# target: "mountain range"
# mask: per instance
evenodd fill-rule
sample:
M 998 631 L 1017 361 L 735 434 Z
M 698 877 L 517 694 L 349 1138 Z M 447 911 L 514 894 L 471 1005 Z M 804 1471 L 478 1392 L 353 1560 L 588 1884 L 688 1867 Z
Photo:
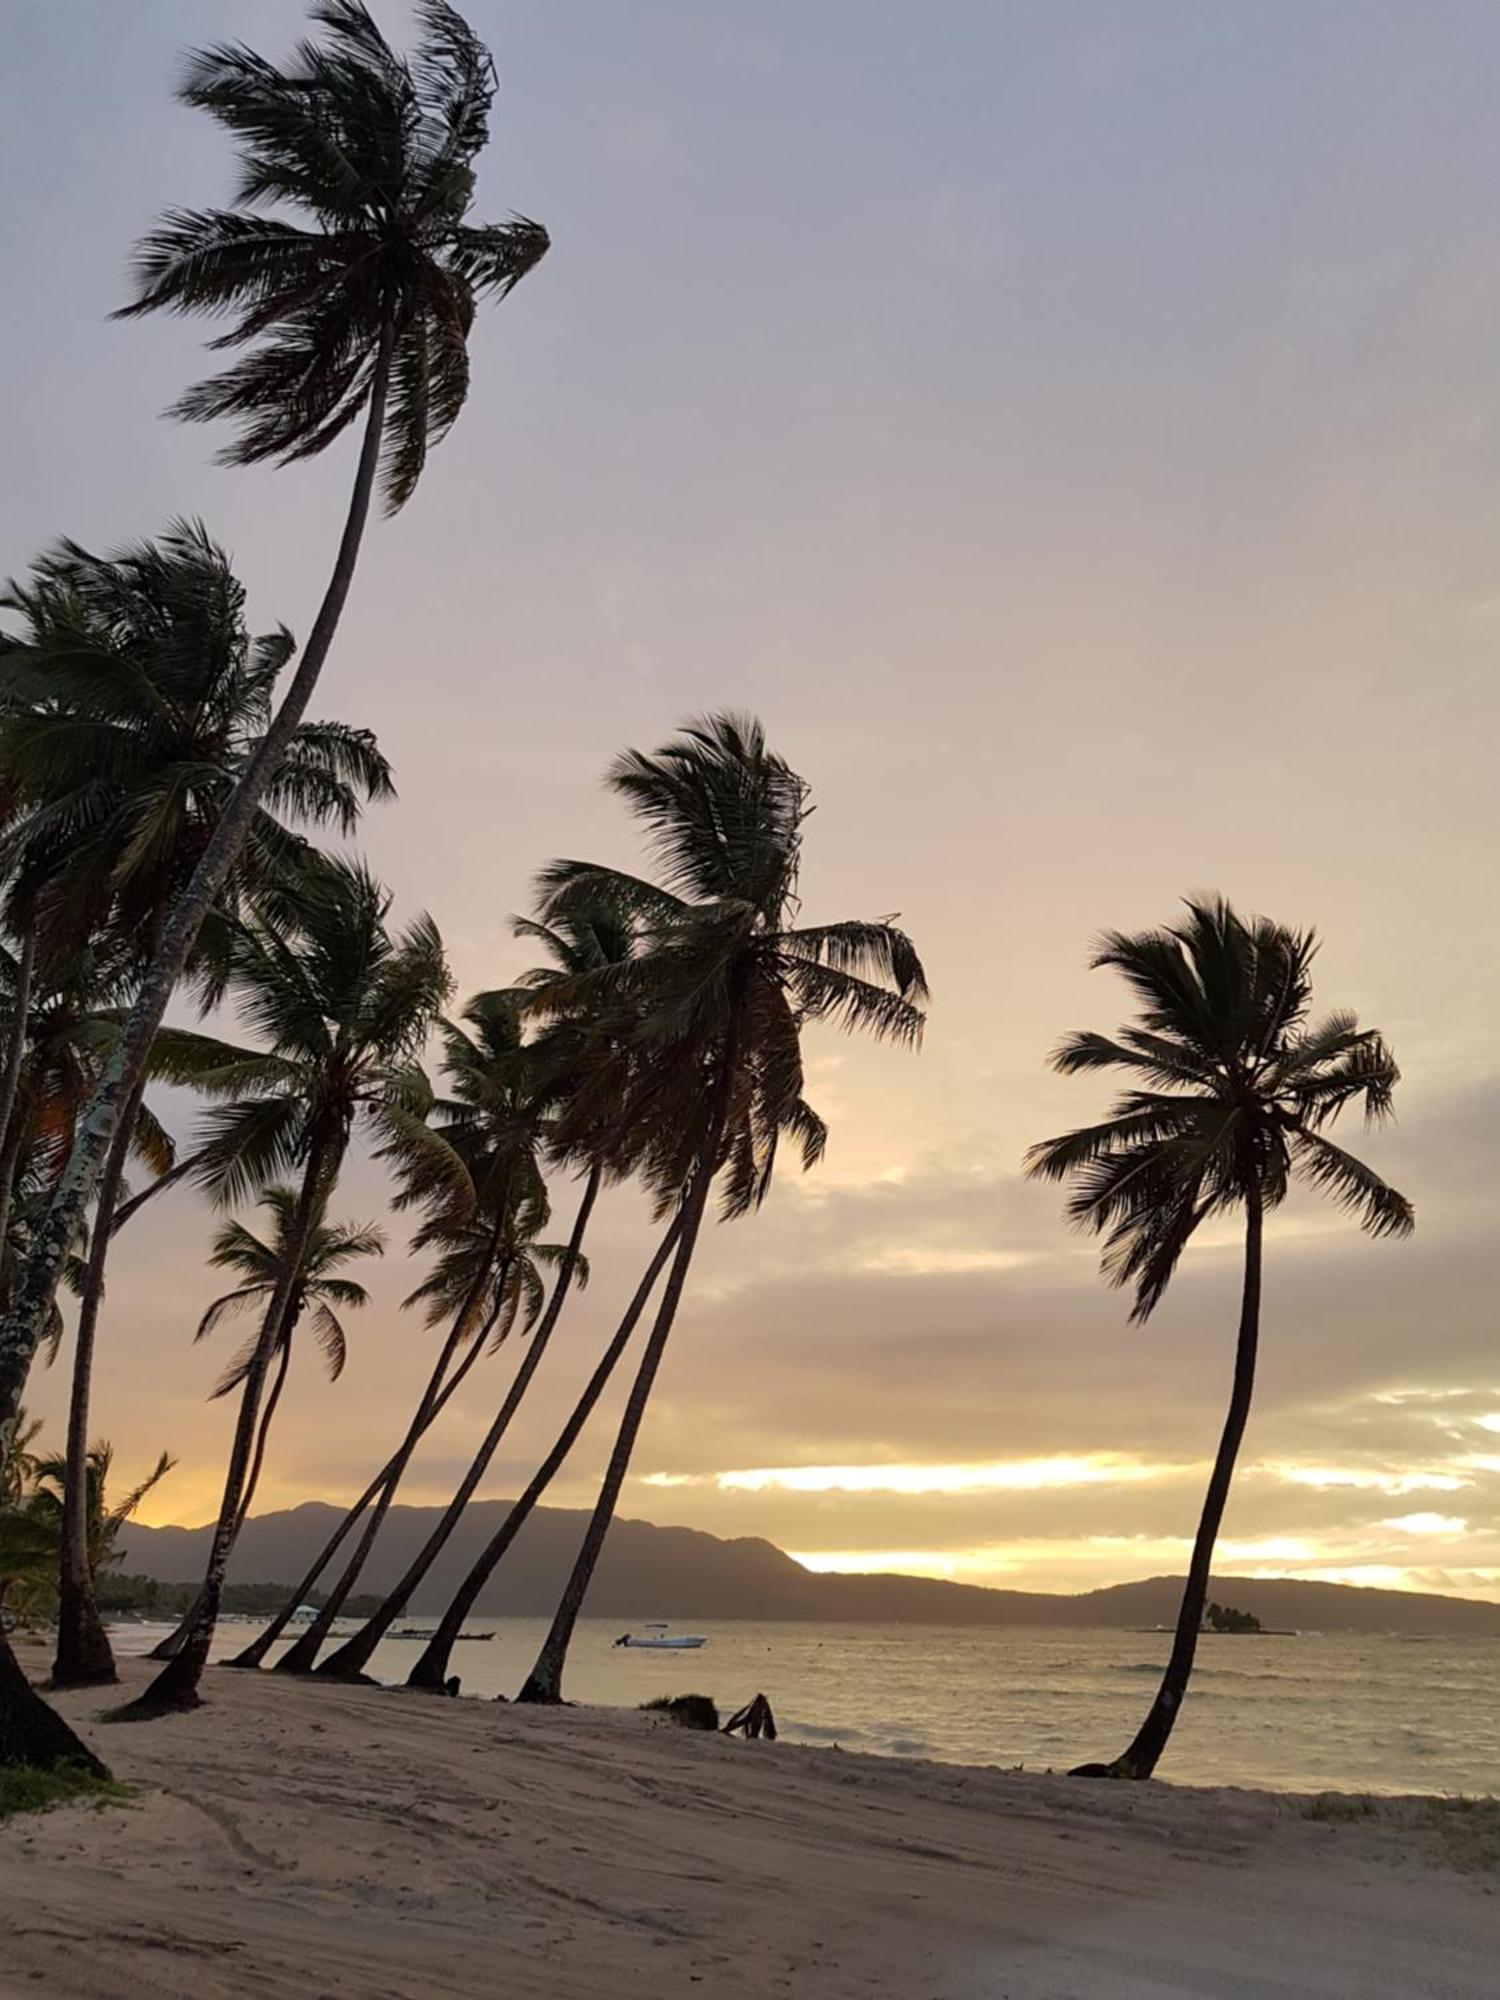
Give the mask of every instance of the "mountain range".
M 984 1626 L 1149 1627 L 1174 1621 L 1182 1579 L 1159 1577 L 1068 1595 L 1002 1589 L 896 1574 L 835 1575 L 810 1571 L 763 1538 L 723 1539 L 701 1531 L 617 1518 L 611 1530 L 585 1611 L 626 1621 L 742 1619 Z M 1256 1615 L 1266 1627 L 1350 1633 L 1500 1637 L 1500 1604 L 1463 1598 L 1293 1580 L 1215 1577 L 1210 1596 Z M 539 1508 L 478 1600 L 482 1615 L 550 1615 L 587 1523 L 583 1511 Z M 343 1516 L 338 1507 L 310 1502 L 248 1520 L 230 1562 L 230 1581 L 293 1585 Z M 123 1571 L 173 1583 L 194 1582 L 202 1575 L 212 1529 L 127 1524 L 120 1537 Z M 438 1614 L 511 1503 L 498 1500 L 472 1503 L 409 1609 L 419 1615 Z M 397 1505 L 391 1510 L 359 1589 L 382 1592 L 396 1580 L 437 1522 L 438 1509 Z

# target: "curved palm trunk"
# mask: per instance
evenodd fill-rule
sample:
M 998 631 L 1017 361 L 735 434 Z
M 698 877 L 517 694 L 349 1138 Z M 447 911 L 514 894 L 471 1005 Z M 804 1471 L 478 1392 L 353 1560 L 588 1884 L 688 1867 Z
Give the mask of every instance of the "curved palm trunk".
M 147 1079 L 143 1070 L 123 1105 L 100 1180 L 75 1343 L 66 1448 L 57 1644 L 51 1679 L 55 1686 L 109 1684 L 118 1680 L 112 1650 L 97 1609 L 88 1543 L 88 1438 L 93 1364 L 98 1320 L 104 1294 L 106 1260 L 136 1117 L 144 1097 Z
M 330 650 L 352 582 L 377 474 L 391 370 L 395 323 L 389 318 L 383 326 L 374 368 L 362 446 L 348 512 L 329 583 L 291 683 L 264 737 L 244 770 L 182 896 L 174 906 L 109 1062 L 105 1065 L 77 1131 L 68 1162 L 41 1223 L 15 1297 L 0 1322 L 0 1453 L 6 1452 L 28 1370 L 52 1310 L 69 1247 L 90 1203 L 124 1102 L 146 1064 L 154 1038 L 200 927 L 243 845 L 259 805 L 303 716 Z
M 316 1671 L 323 1676 L 351 1679 L 361 1676 L 373 1652 L 400 1614 L 447 1542 L 490 1463 L 540 1363 L 566 1299 L 600 1183 L 598 1168 L 591 1170 L 551 1296 L 541 1322 L 528 1341 L 526 1354 L 498 1411 L 455 1494 L 427 1542 L 374 1615 Z
M 1102 1774 L 1137 1779 L 1150 1778 L 1166 1746 L 1187 1690 L 1208 1593 L 1213 1555 L 1251 1405 L 1258 1345 L 1262 1266 L 1263 1210 L 1259 1188 L 1253 1184 L 1247 1200 L 1246 1243 L 1242 1303 L 1231 1399 L 1197 1532 L 1172 1647 L 1160 1687 L 1146 1719 L 1125 1753 L 1113 1767 L 1080 1767 L 1080 1774 Z
M 352 1557 L 312 1623 L 277 1662 L 274 1671 L 301 1674 L 312 1672 L 319 1652 L 368 1559 L 412 1455 L 433 1418 L 431 1389 L 420 1406 L 396 1455 Z M 440 1356 L 438 1375 L 444 1372 L 461 1342 L 469 1334 L 486 1280 L 482 1273 L 469 1291 Z M 481 1346 L 496 1315 L 492 1315 L 475 1335 L 475 1346 Z M 491 1250 L 497 1247 L 504 1221 L 497 1221 Z
M 245 1525 L 263 1467 L 269 1432 L 287 1377 L 291 1356 L 291 1341 L 289 1336 L 281 1344 L 277 1368 L 261 1414 L 254 1449 L 240 1502 L 235 1532 L 237 1540 Z
M 676 1316 L 701 1225 L 710 1183 L 710 1165 L 717 1148 L 718 1122 L 712 1140 L 704 1152 L 687 1205 L 676 1255 L 625 1409 L 603 1483 L 578 1556 L 539 1656 L 517 1698 L 525 1702 L 557 1704 L 561 1701 L 562 1674 L 572 1634 L 605 1541 L 670 1331 Z
M 446 1691 L 450 1651 L 482 1590 L 565 1461 L 624 1352 L 680 1233 L 680 1218 L 670 1225 L 652 1258 L 626 1312 L 555 1443 L 489 1543 L 477 1559 L 408 1676 L 406 1686 L 440 1693 Z
M 397 1468 L 397 1456 L 392 1456 L 350 1509 L 271 1624 L 245 1649 L 222 1664 L 238 1668 L 258 1668 L 285 1630 L 297 1607 L 306 1600 L 321 1575 Z M 426 1427 L 434 1423 L 483 1352 L 482 1341 L 476 1340 L 454 1373 L 434 1399 Z M 441 1379 L 442 1357 L 423 1396 L 430 1395 Z
M 287 1318 L 301 1280 L 302 1266 L 313 1221 L 336 1163 L 331 1150 L 315 1145 L 306 1166 L 296 1211 L 288 1230 L 283 1266 L 247 1371 L 218 1520 L 211 1547 L 203 1586 L 183 1645 L 141 1696 L 118 1712 L 118 1719 L 146 1719 L 198 1704 L 198 1687 L 215 1630 L 228 1562 L 240 1525 L 242 1498 L 256 1431 L 256 1419 L 272 1355 L 285 1336 Z
M 4 1067 L 0 1077 L 0 1244 L 4 1243 L 8 1229 L 15 1163 L 19 1154 L 19 1134 L 12 1129 L 28 1030 L 37 945 L 34 923 L 27 928 L 18 964 L 14 1010 L 8 1033 Z

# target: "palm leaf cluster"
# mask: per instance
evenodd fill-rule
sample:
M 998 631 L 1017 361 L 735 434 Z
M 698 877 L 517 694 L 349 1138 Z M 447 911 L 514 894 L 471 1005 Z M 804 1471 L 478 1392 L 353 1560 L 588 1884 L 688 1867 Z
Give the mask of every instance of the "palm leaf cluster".
M 1160 1303 L 1187 1242 L 1204 1222 L 1242 1206 L 1252 1185 L 1266 1209 L 1279 1207 L 1298 1178 L 1340 1203 L 1373 1235 L 1403 1235 L 1413 1226 L 1411 1204 L 1326 1133 L 1343 1109 L 1357 1103 L 1371 1123 L 1388 1116 L 1399 1072 L 1384 1039 L 1345 1012 L 1309 1022 L 1315 937 L 1259 918 L 1241 919 L 1222 900 L 1198 899 L 1178 925 L 1137 935 L 1107 933 L 1092 963 L 1121 973 L 1139 1004 L 1139 1020 L 1112 1037 L 1089 1031 L 1066 1037 L 1052 1059 L 1063 1075 L 1122 1070 L 1133 1079 L 1104 1120 L 1037 1145 L 1027 1158 L 1034 1176 L 1069 1182 L 1069 1219 L 1105 1238 L 1104 1269 L 1111 1283 L 1134 1288 L 1133 1319 L 1145 1320 Z
M 381 367 L 388 364 L 390 388 L 382 458 L 386 504 L 394 513 L 414 492 L 430 448 L 451 429 L 469 393 L 468 341 L 478 299 L 504 296 L 547 252 L 547 232 L 526 217 L 479 225 L 469 220 L 476 158 L 487 142 L 496 78 L 488 51 L 445 0 L 419 0 L 419 46 L 411 59 L 394 50 L 359 0 L 322 0 L 311 11 L 322 37 L 306 39 L 283 67 L 236 42 L 205 49 L 190 59 L 178 91 L 182 101 L 213 116 L 239 147 L 239 177 L 231 209 L 172 209 L 138 247 L 136 296 L 125 317 L 162 309 L 229 320 L 211 345 L 240 355 L 226 370 L 186 391 L 173 413 L 193 421 L 230 419 L 239 435 L 220 455 L 230 465 L 303 460 L 327 449 L 365 410 Z

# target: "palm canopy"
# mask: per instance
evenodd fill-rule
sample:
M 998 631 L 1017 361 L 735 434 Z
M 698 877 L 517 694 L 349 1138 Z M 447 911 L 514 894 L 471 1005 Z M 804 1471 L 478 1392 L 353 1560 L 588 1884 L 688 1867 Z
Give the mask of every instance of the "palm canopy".
M 39 1617 L 54 1612 L 62 1544 L 67 1465 L 62 1455 L 25 1456 L 9 1497 L 0 1504 L 0 1590 L 21 1618 Z M 114 1453 L 107 1441 L 89 1447 L 86 1462 L 86 1542 L 90 1572 L 96 1574 L 119 1561 L 118 1533 L 157 1484 L 177 1463 L 164 1451 L 147 1477 L 119 1500 L 108 1500 L 107 1485 Z M 27 1442 L 36 1435 L 32 1426 Z
M 369 1303 L 365 1287 L 341 1273 L 352 1261 L 384 1254 L 384 1235 L 377 1225 L 366 1223 L 329 1224 L 319 1214 L 311 1225 L 290 1307 L 277 1328 L 277 1349 L 289 1344 L 303 1313 L 311 1306 L 309 1322 L 331 1381 L 340 1377 L 347 1358 L 347 1338 L 339 1313 L 362 1308 Z M 200 1320 L 193 1339 L 203 1340 L 228 1318 L 253 1308 L 265 1309 L 275 1292 L 295 1230 L 298 1190 L 285 1184 L 268 1187 L 261 1198 L 272 1224 L 267 1237 L 259 1236 L 238 1220 L 228 1221 L 216 1236 L 209 1259 L 213 1267 L 234 1272 L 241 1283 L 212 1302 Z M 245 1380 L 257 1343 L 252 1337 L 212 1392 L 215 1398 L 229 1394 Z
M 364 1118 L 378 1138 L 386 1135 L 395 1116 L 426 1106 L 431 1093 L 418 1058 L 451 983 L 440 936 L 430 917 L 421 914 L 398 934 L 387 926 L 392 896 L 358 860 L 330 859 L 307 874 L 295 915 L 262 916 L 237 930 L 229 954 L 229 985 L 240 1017 L 261 1044 L 249 1049 L 190 1031 L 162 1030 L 157 1037 L 156 1072 L 219 1100 L 203 1121 L 196 1178 L 226 1205 L 250 1198 L 297 1166 L 318 1157 L 326 1174 L 335 1171 L 357 1120 Z
M 427 1103 L 405 1110 L 393 1106 L 380 1156 L 397 1167 L 402 1181 L 397 1206 L 421 1205 L 457 1219 L 481 1210 L 494 1215 L 513 1210 L 526 1217 L 530 1233 L 545 1225 L 550 1210 L 537 1155 L 547 1110 L 546 1071 L 525 1038 L 517 995 L 497 989 L 474 996 L 458 1019 L 438 1022 L 440 1076 L 446 1088 Z
M 827 1132 L 804 1098 L 800 1030 L 818 1020 L 912 1044 L 920 1039 L 927 982 L 911 940 L 890 921 L 854 920 L 817 927 L 799 923 L 798 882 L 809 787 L 768 745 L 757 720 L 719 713 L 691 723 L 656 753 L 627 752 L 606 780 L 644 824 L 662 879 L 656 883 L 610 868 L 572 861 L 555 862 L 541 877 L 542 924 L 555 927 L 578 909 L 613 909 L 639 936 L 634 955 L 546 980 L 533 990 L 529 1011 L 545 1022 L 592 1010 L 605 1034 L 628 1050 L 630 1075 L 621 1106 L 617 1065 L 605 1065 L 602 1084 L 585 1076 L 560 1124 L 563 1143 L 575 1131 L 593 1131 L 613 1172 L 641 1172 L 664 1210 L 681 1198 L 705 1144 L 711 1103 L 722 1105 L 722 1131 L 711 1172 L 722 1176 L 721 1212 L 731 1218 L 756 1206 L 769 1189 L 780 1138 L 790 1134 L 808 1166 L 821 1156 Z
M 1026 1157 L 1031 1176 L 1072 1183 L 1067 1212 L 1076 1223 L 1105 1237 L 1104 1268 L 1113 1284 L 1134 1286 L 1133 1320 L 1144 1321 L 1161 1301 L 1186 1243 L 1202 1223 L 1255 1197 L 1265 1210 L 1280 1204 L 1297 1178 L 1332 1197 L 1374 1235 L 1405 1235 L 1414 1225 L 1412 1205 L 1363 1162 L 1325 1136 L 1345 1106 L 1358 1101 L 1372 1124 L 1388 1116 L 1399 1071 L 1385 1040 L 1346 1011 L 1309 1022 L 1315 936 L 1256 917 L 1241 918 L 1223 899 L 1191 899 L 1179 925 L 1137 934 L 1106 933 L 1092 963 L 1121 972 L 1139 1003 L 1139 1018 L 1113 1038 L 1093 1032 L 1072 1033 L 1053 1053 L 1053 1065 L 1064 1074 L 1123 1069 L 1133 1080 L 1105 1120 L 1034 1146 Z
M 54 951 L 79 950 L 106 925 L 148 959 L 169 907 L 183 891 L 270 721 L 276 680 L 294 647 L 285 629 L 253 639 L 245 622 L 245 590 L 201 523 L 177 522 L 159 538 L 102 558 L 66 541 L 36 562 L 28 582 L 7 585 L 0 607 L 19 614 L 19 630 L 0 633 L 0 868 L 9 877 L 8 914 L 14 929 L 37 919 Z M 285 820 L 352 831 L 364 802 L 394 795 L 389 768 L 369 732 L 335 722 L 311 722 L 300 726 L 269 785 L 221 902 L 231 908 L 286 873 L 306 850 Z
M 170 210 L 137 249 L 137 294 L 122 316 L 162 309 L 231 319 L 212 347 L 244 351 L 232 367 L 187 391 L 173 412 L 190 420 L 231 419 L 240 433 L 222 455 L 225 463 L 286 462 L 317 455 L 359 416 L 388 354 L 390 389 L 381 466 L 388 509 L 394 512 L 411 496 L 430 448 L 451 428 L 465 402 L 469 376 L 467 342 L 479 298 L 505 295 L 546 252 L 544 228 L 519 216 L 495 225 L 470 223 L 475 159 L 485 145 L 497 78 L 486 48 L 446 0 L 418 0 L 419 44 L 410 59 L 393 50 L 360 0 L 321 0 L 310 11 L 323 37 L 304 41 L 281 68 L 239 43 L 222 44 L 191 56 L 179 92 L 182 102 L 210 113 L 240 144 L 240 178 L 231 210 Z M 267 210 L 297 212 L 304 225 Z

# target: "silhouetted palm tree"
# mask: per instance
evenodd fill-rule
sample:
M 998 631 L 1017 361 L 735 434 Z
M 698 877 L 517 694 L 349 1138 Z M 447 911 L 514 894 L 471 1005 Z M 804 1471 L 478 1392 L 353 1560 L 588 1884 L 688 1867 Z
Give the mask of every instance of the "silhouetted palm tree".
M 184 522 L 154 541 L 102 559 L 66 541 L 35 565 L 28 584 L 11 584 L 0 606 L 22 613 L 22 632 L 0 639 L 0 795 L 14 802 L 14 816 L 0 843 L 0 867 L 11 873 L 10 921 L 29 921 L 24 954 L 39 943 L 43 966 L 86 954 L 107 929 L 112 955 L 139 977 L 270 720 L 275 679 L 294 648 L 285 630 L 252 641 L 245 625 L 243 588 L 201 524 Z M 392 796 L 389 770 L 369 733 L 337 723 L 305 723 L 293 734 L 219 893 L 219 909 L 231 913 L 287 875 L 306 845 L 276 815 L 352 832 L 364 800 Z M 128 1144 L 149 1076 L 149 1057 L 126 1098 L 101 1174 L 75 1346 L 67 1451 L 72 1463 L 54 1681 L 66 1685 L 114 1680 L 113 1658 L 92 1598 L 79 1508 L 97 1326 Z
M 1387 1117 L 1400 1071 L 1382 1038 L 1345 1011 L 1308 1026 L 1315 937 L 1257 917 L 1241 918 L 1223 900 L 1193 900 L 1178 926 L 1137 934 L 1107 933 L 1092 963 L 1120 971 L 1140 1004 L 1139 1020 L 1112 1038 L 1091 1031 L 1068 1036 L 1051 1059 L 1063 1075 L 1123 1069 L 1133 1080 L 1105 1121 L 1039 1144 L 1026 1156 L 1029 1174 L 1072 1183 L 1069 1217 L 1105 1238 L 1104 1271 L 1112 1284 L 1134 1288 L 1133 1322 L 1144 1322 L 1163 1299 L 1183 1249 L 1203 1222 L 1244 1209 L 1245 1262 L 1233 1388 L 1194 1544 L 1171 1653 L 1153 1706 L 1126 1752 L 1112 1764 L 1079 1766 L 1080 1775 L 1150 1777 L 1169 1739 L 1187 1689 L 1207 1596 L 1213 1553 L 1251 1403 L 1259 1333 L 1264 1219 L 1298 1179 L 1336 1199 L 1373 1235 L 1405 1235 L 1414 1226 L 1412 1206 L 1370 1168 L 1324 1136 L 1345 1106 L 1358 1101 L 1371 1122 Z
M 468 337 L 479 298 L 504 296 L 547 250 L 546 230 L 521 218 L 490 226 L 469 222 L 475 159 L 486 143 L 496 75 L 485 47 L 445 0 L 419 0 L 420 43 L 413 61 L 397 56 L 358 0 L 322 0 L 312 13 L 325 39 L 303 43 L 285 71 L 237 43 L 194 56 L 179 94 L 232 132 L 242 155 L 237 205 L 228 211 L 171 211 L 138 251 L 139 290 L 126 315 L 162 310 L 230 319 L 215 345 L 245 350 L 231 368 L 186 393 L 175 413 L 192 420 L 233 419 L 240 434 L 223 456 L 235 464 L 316 456 L 363 414 L 365 434 L 332 577 L 287 690 L 163 929 L 119 1042 L 82 1123 L 69 1164 L 35 1237 L 26 1272 L 0 1325 L 0 1453 L 52 1306 L 66 1256 L 178 978 L 317 684 L 349 592 L 379 470 L 391 512 L 411 497 L 430 447 L 452 427 L 467 397 Z M 310 228 L 264 210 L 300 210 Z
M 636 947 L 631 925 L 615 909 L 585 907 L 582 899 L 555 927 L 517 919 L 517 934 L 545 945 L 551 962 L 526 974 L 513 995 L 483 995 L 471 1011 L 480 1037 L 453 1037 L 446 1062 L 454 1080 L 454 1100 L 435 1121 L 481 1185 L 505 1159 L 507 1133 L 519 1116 L 526 1145 L 534 1151 L 555 1124 L 558 1113 L 588 1073 L 598 1107 L 602 1064 L 621 1065 L 618 1043 L 575 992 L 589 974 L 627 961 Z M 585 1183 L 568 1241 L 558 1261 L 554 1288 L 505 1397 L 444 1514 L 415 1559 L 366 1625 L 331 1657 L 321 1672 L 359 1674 L 442 1550 L 498 1450 L 550 1342 L 573 1282 L 587 1279 L 582 1247 L 605 1169 L 588 1133 L 575 1131 L 565 1146 L 550 1145 L 558 1164 L 581 1165 Z M 462 1241 L 483 1236 L 464 1220 L 461 1189 L 456 1241 L 432 1278 L 409 1299 L 446 1292 L 463 1297 Z M 572 1004 L 552 1008 L 547 1030 L 529 1046 L 522 1046 L 516 1001 L 529 997 L 534 1004 L 566 982 L 575 982 Z M 420 1150 L 412 1159 L 411 1198 L 453 1200 L 440 1162 Z M 452 1226 L 442 1205 L 420 1241 L 440 1243 Z
M 261 1408 L 253 1452 L 240 1503 L 239 1527 L 247 1519 L 262 1469 L 269 1433 L 289 1369 L 295 1333 L 305 1314 L 330 1382 L 341 1376 L 347 1357 L 347 1339 L 340 1313 L 363 1308 L 369 1302 L 365 1287 L 341 1273 L 351 1261 L 384 1254 L 384 1234 L 376 1224 L 330 1224 L 320 1216 L 314 1219 L 303 1250 L 297 1280 L 276 1338 L 275 1373 Z M 268 1187 L 261 1198 L 273 1224 L 267 1241 L 235 1219 L 224 1225 L 215 1240 L 209 1261 L 213 1267 L 233 1271 L 241 1281 L 234 1289 L 210 1302 L 194 1334 L 195 1341 L 211 1335 L 228 1317 L 268 1305 L 284 1272 L 297 1209 L 297 1189 L 286 1184 Z M 217 1399 L 247 1385 L 257 1344 L 254 1339 L 242 1349 L 211 1394 Z
M 229 976 L 240 1016 L 260 1035 L 265 1047 L 248 1051 L 185 1031 L 169 1031 L 158 1040 L 159 1061 L 180 1048 L 197 1088 L 227 1101 L 208 1115 L 206 1157 L 200 1176 L 223 1201 L 243 1200 L 290 1171 L 301 1169 L 296 1210 L 288 1223 L 281 1269 L 251 1358 L 198 1616 L 183 1645 L 126 1715 L 147 1716 L 193 1703 L 212 1637 L 227 1559 L 234 1542 L 264 1380 L 279 1340 L 313 1222 L 325 1208 L 357 1120 L 384 1137 L 393 1115 L 426 1103 L 431 1092 L 416 1060 L 450 984 L 440 938 L 430 918 L 421 915 L 397 938 L 386 928 L 391 896 L 358 862 L 323 861 L 305 877 L 296 929 L 265 918 L 235 934 Z
M 721 1180 L 721 1215 L 741 1217 L 765 1199 L 783 1133 L 800 1144 L 804 1167 L 819 1158 L 827 1135 L 804 1100 L 800 1034 L 805 1023 L 822 1019 L 912 1044 L 920 1036 L 927 985 L 908 937 L 891 923 L 854 921 L 815 927 L 799 925 L 799 870 L 808 786 L 767 744 L 756 721 L 719 714 L 690 726 L 653 756 L 629 751 L 610 769 L 609 782 L 644 823 L 664 879 L 659 885 L 609 869 L 563 861 L 547 871 L 544 917 L 566 911 L 573 896 L 633 911 L 648 940 L 637 958 L 587 976 L 595 1006 L 630 1021 L 634 1070 L 627 1113 L 613 1125 L 605 1152 L 615 1170 L 640 1172 L 678 1234 L 671 1267 L 578 1559 L 521 1699 L 558 1702 L 568 1643 L 607 1533 L 682 1293 L 713 1182 Z M 584 1082 L 562 1125 L 598 1129 L 599 1112 Z M 549 991 L 554 1008 L 576 999 L 565 980 Z

